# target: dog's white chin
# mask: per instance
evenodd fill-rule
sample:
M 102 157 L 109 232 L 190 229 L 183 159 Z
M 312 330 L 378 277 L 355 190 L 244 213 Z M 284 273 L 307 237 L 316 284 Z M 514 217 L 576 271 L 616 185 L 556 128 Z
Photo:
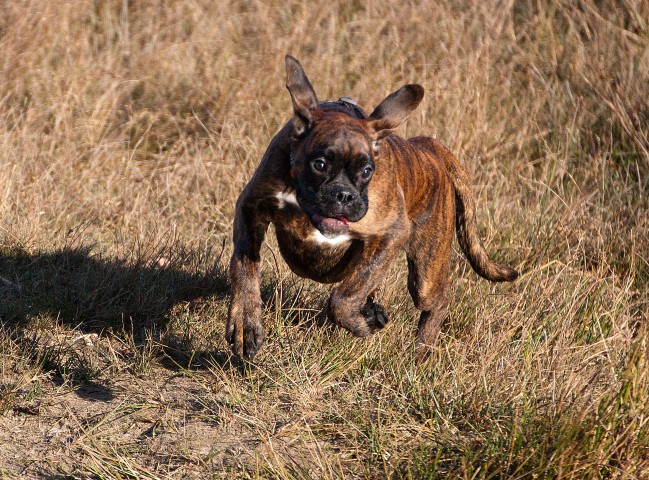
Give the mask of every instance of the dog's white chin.
M 352 237 L 348 233 L 336 234 L 329 234 L 328 233 L 326 237 L 323 233 L 316 229 L 315 228 L 309 239 L 310 239 L 321 245 L 336 246 L 345 244 L 351 241 Z

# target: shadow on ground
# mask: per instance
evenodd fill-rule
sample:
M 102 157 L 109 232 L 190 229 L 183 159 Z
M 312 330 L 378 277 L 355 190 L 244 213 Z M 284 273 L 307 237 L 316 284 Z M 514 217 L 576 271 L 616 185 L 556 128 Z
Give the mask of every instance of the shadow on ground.
M 209 295 L 224 294 L 228 290 L 225 272 L 220 267 L 208 264 L 207 256 L 183 249 L 165 249 L 152 255 L 131 259 L 113 259 L 92 253 L 90 248 L 83 247 L 39 254 L 29 254 L 19 251 L 0 253 L 0 318 L 7 323 L 17 325 L 23 324 L 27 318 L 43 314 L 55 317 L 61 322 L 85 332 L 94 332 L 108 328 L 129 328 L 138 336 L 148 327 L 161 326 L 169 310 L 178 302 L 189 301 Z
M 29 253 L 19 249 L 0 249 L 0 319 L 3 327 L 23 349 L 34 348 L 33 321 L 57 322 L 81 334 L 98 333 L 110 330 L 113 334 L 132 337 L 136 345 L 142 345 L 152 333 L 163 331 L 174 305 L 210 296 L 224 297 L 228 290 L 226 273 L 220 263 L 221 255 L 216 256 L 208 252 L 198 252 L 176 246 L 128 255 L 123 258 L 112 258 L 94 252 L 88 247 L 67 248 L 52 252 Z M 60 352 L 45 352 L 47 367 L 59 372 L 64 371 L 67 366 L 62 364 Z M 91 387 L 91 375 L 77 375 L 80 381 L 77 387 L 83 393 L 85 386 Z M 215 352 L 216 358 L 225 359 L 225 352 Z M 81 361 L 80 372 L 85 368 Z

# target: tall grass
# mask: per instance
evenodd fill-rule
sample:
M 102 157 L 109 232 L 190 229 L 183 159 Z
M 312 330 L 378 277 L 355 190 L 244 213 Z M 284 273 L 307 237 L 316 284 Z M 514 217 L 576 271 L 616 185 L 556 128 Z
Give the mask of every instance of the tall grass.
M 2 475 L 116 478 L 246 477 L 251 478 L 649 478 L 649 372 L 646 322 L 649 316 L 649 5 L 646 0 L 595 1 L 328 1 L 51 1 L 0 1 L 0 460 Z M 456 152 L 474 180 L 482 238 L 494 256 L 523 272 L 516 284 L 495 286 L 477 278 L 460 255 L 454 255 L 450 315 L 430 360 L 414 362 L 413 338 L 417 315 L 405 291 L 405 261 L 396 264 L 379 291 L 393 321 L 370 340 L 359 340 L 320 322 L 327 288 L 296 278 L 281 261 L 272 234 L 263 250 L 263 291 L 268 339 L 253 367 L 231 360 L 222 337 L 227 306 L 224 267 L 232 247 L 230 233 L 234 204 L 271 138 L 292 113 L 282 71 L 285 52 L 300 58 L 321 100 L 350 96 L 369 109 L 405 82 L 420 82 L 427 91 L 423 102 L 399 133 L 434 135 Z

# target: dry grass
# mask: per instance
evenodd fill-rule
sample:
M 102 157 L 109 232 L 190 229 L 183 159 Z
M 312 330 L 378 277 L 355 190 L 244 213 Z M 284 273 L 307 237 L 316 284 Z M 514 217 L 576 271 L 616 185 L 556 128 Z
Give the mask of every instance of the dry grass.
M 649 348 L 646 329 L 649 290 L 649 1 L 641 0 L 434 2 L 334 1 L 329 2 L 201 0 L 171 2 L 3 0 L 0 9 L 0 476 L 26 478 L 221 478 L 649 478 Z M 270 138 L 290 115 L 290 102 L 284 87 L 283 56 L 287 51 L 301 59 L 321 99 L 350 95 L 369 108 L 403 83 L 423 83 L 427 97 L 400 133 L 435 135 L 457 152 L 474 179 L 482 234 L 494 255 L 524 272 L 516 284 L 495 286 L 477 278 L 458 254 L 454 260 L 450 316 L 433 357 L 425 364 L 414 363 L 412 348 L 416 314 L 406 293 L 404 261 L 396 265 L 380 291 L 393 320 L 384 331 L 365 341 L 318 323 L 327 289 L 294 277 L 280 259 L 272 237 L 264 249 L 264 294 L 268 341 L 251 368 L 230 359 L 222 335 L 228 302 L 224 266 L 231 251 L 230 228 L 235 198 L 258 163 Z

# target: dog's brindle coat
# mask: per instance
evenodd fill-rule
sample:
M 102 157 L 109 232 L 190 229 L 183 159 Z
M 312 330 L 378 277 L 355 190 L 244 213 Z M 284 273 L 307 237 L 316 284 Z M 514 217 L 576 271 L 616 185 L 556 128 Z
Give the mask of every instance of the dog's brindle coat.
M 406 140 L 391 134 L 418 105 L 424 94 L 420 85 L 406 85 L 389 96 L 368 116 L 358 107 L 346 101 L 320 103 L 298 60 L 286 56 L 287 84 L 295 115 L 272 140 L 256 172 L 238 198 L 234 223 L 234 252 L 230 264 L 231 294 L 226 337 L 237 355 L 250 360 L 256 354 L 264 338 L 259 280 L 260 248 L 269 225 L 273 222 L 281 254 L 295 274 L 323 283 L 338 283 L 329 299 L 328 314 L 333 321 L 358 336 L 367 336 L 386 325 L 387 317 L 382 307 L 373 301 L 373 295 L 390 264 L 402 248 L 406 251 L 408 266 L 408 288 L 416 306 L 421 311 L 417 339 L 419 350 L 424 351 L 434 343 L 446 312 L 450 253 L 455 227 L 460 245 L 474 270 L 483 277 L 492 281 L 513 281 L 518 272 L 490 260 L 477 234 L 475 207 L 468 176 L 454 155 L 440 143 L 430 137 L 417 137 Z

